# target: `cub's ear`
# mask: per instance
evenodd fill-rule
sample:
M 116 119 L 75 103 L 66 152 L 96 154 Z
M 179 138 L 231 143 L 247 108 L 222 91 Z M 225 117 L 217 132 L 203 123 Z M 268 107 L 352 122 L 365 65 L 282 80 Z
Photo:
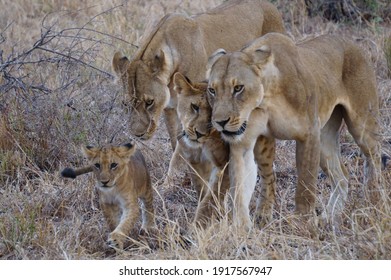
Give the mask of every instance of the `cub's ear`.
M 135 145 L 131 142 L 132 143 L 127 143 L 125 144 L 114 148 L 115 152 L 117 153 L 119 157 L 126 159 L 129 159 L 131 155 L 133 155 L 135 151 Z
M 227 53 L 224 49 L 217 49 L 209 58 L 207 64 L 206 79 L 209 79 L 210 73 L 213 66 L 219 58 Z
M 96 155 L 98 151 L 98 148 L 97 148 L 90 146 L 83 146 L 82 145 L 81 150 L 84 156 L 88 159 L 94 158 Z
M 134 147 L 134 143 L 132 142 L 130 142 L 123 145 L 123 146 L 129 149 L 135 148 Z
M 174 80 L 174 90 L 179 94 L 183 93 L 184 92 L 188 92 L 188 90 L 192 88 L 192 85 L 190 80 L 185 76 L 179 72 L 176 72 L 174 75 L 173 82 Z
M 120 52 L 116 52 L 112 60 L 112 67 L 114 71 L 117 75 L 119 77 L 121 77 L 126 71 L 130 62 L 127 57 L 122 55 Z

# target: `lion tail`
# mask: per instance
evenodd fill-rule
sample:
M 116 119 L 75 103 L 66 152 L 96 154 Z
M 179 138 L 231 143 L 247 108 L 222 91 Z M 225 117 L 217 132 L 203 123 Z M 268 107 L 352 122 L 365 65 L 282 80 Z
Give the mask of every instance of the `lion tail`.
M 92 172 L 92 166 L 86 166 L 88 167 L 83 167 L 78 169 L 68 168 L 63 169 L 61 173 L 61 175 L 62 177 L 75 179 L 77 176 L 88 173 Z

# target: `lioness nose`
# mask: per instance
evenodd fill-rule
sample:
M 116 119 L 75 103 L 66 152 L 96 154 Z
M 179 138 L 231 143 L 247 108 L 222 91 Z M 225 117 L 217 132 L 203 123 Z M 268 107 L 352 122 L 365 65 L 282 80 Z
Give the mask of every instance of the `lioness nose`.
M 217 125 L 218 123 L 223 129 L 228 122 L 229 122 L 230 118 L 227 119 L 222 121 L 216 121 Z

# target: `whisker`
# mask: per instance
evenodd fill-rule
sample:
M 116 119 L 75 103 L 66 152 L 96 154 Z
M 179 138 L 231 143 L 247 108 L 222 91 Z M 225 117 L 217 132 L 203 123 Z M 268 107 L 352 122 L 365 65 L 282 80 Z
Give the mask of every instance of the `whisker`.
M 186 135 L 185 131 L 182 131 L 182 133 L 181 131 L 179 135 L 178 133 L 177 140 L 179 141 Z

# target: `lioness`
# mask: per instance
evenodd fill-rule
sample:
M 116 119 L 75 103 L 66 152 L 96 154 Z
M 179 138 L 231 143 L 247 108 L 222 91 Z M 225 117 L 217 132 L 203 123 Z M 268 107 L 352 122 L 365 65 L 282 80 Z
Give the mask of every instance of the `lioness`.
M 94 147 L 88 146 L 83 148 L 83 152 L 90 162 L 91 166 L 75 170 L 67 168 L 62 171 L 62 176 L 67 177 L 74 178 L 79 175 L 93 171 L 97 180 L 96 186 L 100 194 L 100 205 L 111 232 L 108 239 L 109 245 L 115 248 L 123 249 L 124 242 L 140 216 L 140 211 L 138 201 L 139 198 L 143 203 L 142 212 L 142 228 L 147 231 L 155 226 L 154 225 L 153 190 L 151 184 L 150 176 L 143 156 L 139 150 L 136 150 L 133 144 L 130 143 L 120 146 L 107 145 L 102 147 Z
M 189 17 L 177 14 L 173 14 L 163 17 L 152 32 L 145 39 L 131 61 L 119 53 L 115 54 L 112 62 L 114 70 L 122 82 L 124 90 L 124 104 L 126 104 L 130 114 L 129 121 L 131 133 L 145 140 L 149 139 L 157 128 L 159 119 L 163 111 L 172 147 L 175 150 L 177 137 L 181 130 L 176 110 L 177 106 L 177 95 L 173 88 L 173 74 L 178 71 L 195 81 L 203 80 L 208 57 L 218 48 L 225 48 L 229 50 L 237 50 L 247 42 L 269 32 L 284 32 L 284 27 L 281 16 L 277 9 L 270 3 L 258 0 L 228 0 L 217 7 L 204 13 Z M 193 176 L 192 180 L 197 189 L 204 184 L 198 178 Z M 196 153 L 193 162 L 200 156 Z M 197 164 L 192 167 L 197 170 Z
M 207 83 L 193 83 L 179 72 L 174 75 L 174 88 L 178 95 L 178 106 L 177 110 L 183 129 L 183 133 L 180 137 L 170 162 L 169 173 L 168 177 L 179 164 L 180 158 L 190 164 L 193 157 L 193 149 L 197 152 L 200 147 L 202 151 L 199 160 L 199 169 L 203 171 L 200 175 L 206 184 L 207 190 L 198 190 L 201 201 L 196 213 L 195 222 L 204 225 L 210 217 L 214 208 L 222 206 L 222 201 L 226 192 L 229 188 L 229 176 L 227 167 L 229 158 L 229 145 L 222 140 L 219 132 L 211 127 L 211 109 L 206 97 Z M 203 191 L 204 195 L 199 193 Z
M 208 97 L 213 110 L 212 115 L 213 126 L 222 133 L 222 137 L 230 143 L 230 159 L 231 189 L 236 200 L 234 213 L 242 224 L 251 226 L 248 205 L 255 186 L 254 171 L 254 157 L 261 170 L 263 179 L 268 175 L 269 179 L 263 182 L 262 188 L 263 200 L 260 207 L 261 218 L 268 220 L 272 217 L 272 208 L 275 198 L 275 178 L 272 166 L 274 158 L 275 139 L 287 139 L 296 140 L 296 162 L 298 178 L 295 200 L 297 213 L 309 214 L 314 210 L 315 188 L 319 165 L 332 180 L 333 191 L 325 211 L 328 217 L 341 212 L 348 193 L 348 173 L 342 162 L 339 147 L 339 131 L 343 121 L 366 157 L 367 183 L 373 192 L 380 183 L 380 153 L 378 116 L 379 108 L 374 71 L 360 48 L 349 41 L 337 36 L 325 35 L 296 45 L 290 38 L 282 34 L 270 33 L 253 41 L 241 50 L 230 53 L 220 50 L 216 51 L 209 60 L 207 75 L 209 80 Z

